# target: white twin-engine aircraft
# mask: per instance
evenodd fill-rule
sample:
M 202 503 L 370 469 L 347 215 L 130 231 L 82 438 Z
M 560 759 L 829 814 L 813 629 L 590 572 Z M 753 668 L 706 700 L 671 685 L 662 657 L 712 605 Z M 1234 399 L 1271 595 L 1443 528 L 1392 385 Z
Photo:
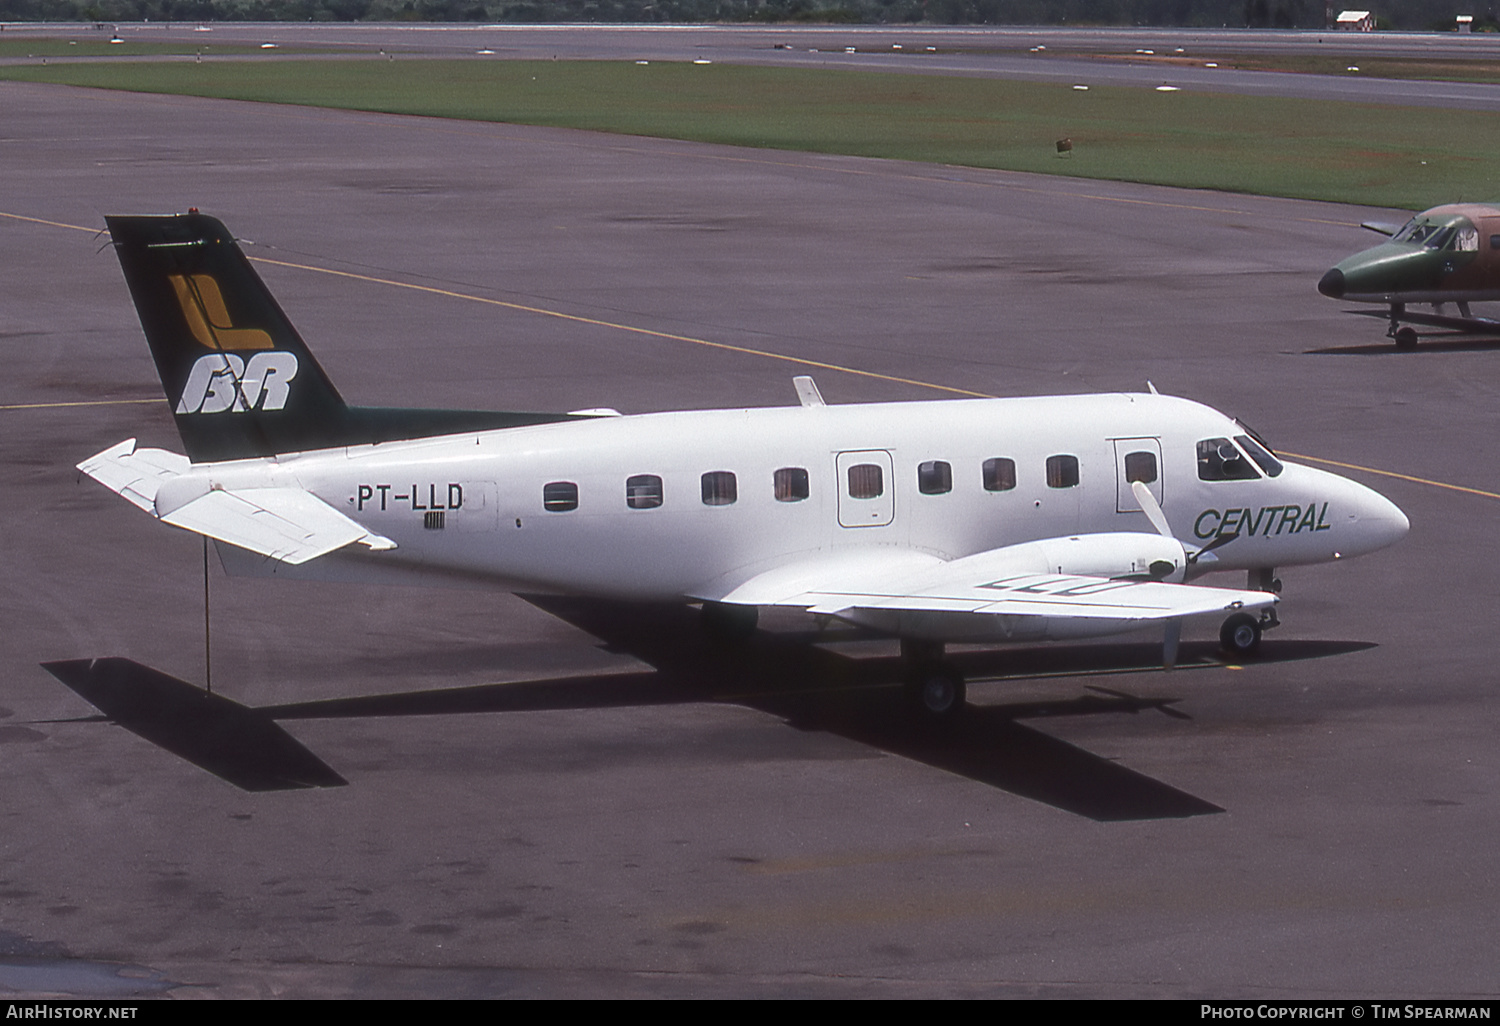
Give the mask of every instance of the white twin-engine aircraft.
M 1405 535 L 1409 521 L 1395 505 L 1368 488 L 1333 474 L 1281 461 L 1245 426 L 1203 405 L 1151 393 L 827 406 L 810 378 L 795 379 L 800 406 L 623 416 L 607 411 L 543 414 L 347 407 L 221 223 L 195 211 L 175 217 L 110 217 L 107 222 L 188 455 L 120 443 L 80 464 L 81 470 L 161 520 L 218 540 L 221 559 L 231 573 L 375 582 L 476 583 L 514 591 L 703 603 L 704 626 L 723 638 L 751 632 L 759 607 L 786 606 L 835 617 L 902 639 L 911 696 L 927 714 L 948 715 L 964 705 L 964 679 L 943 657 L 943 642 L 1030 642 L 1108 635 L 1156 623 L 1165 636 L 1164 663 L 1172 665 L 1184 617 L 1220 615 L 1222 646 L 1236 658 L 1255 654 L 1264 628 L 1276 625 L 1274 567 L 1348 558 L 1387 546 Z M 1210 570 L 1248 570 L 1246 591 L 1184 583 Z

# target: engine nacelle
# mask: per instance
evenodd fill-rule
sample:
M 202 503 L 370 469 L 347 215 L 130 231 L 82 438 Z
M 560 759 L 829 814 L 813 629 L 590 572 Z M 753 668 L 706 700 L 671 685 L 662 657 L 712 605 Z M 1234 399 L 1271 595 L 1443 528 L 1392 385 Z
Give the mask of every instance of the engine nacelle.
M 1115 532 L 1047 539 L 1011 546 L 995 554 L 1000 565 L 1032 572 L 1070 574 L 1112 578 L 1133 577 L 1179 584 L 1184 580 L 1188 563 L 1186 550 L 1178 540 L 1160 535 L 1138 532 Z

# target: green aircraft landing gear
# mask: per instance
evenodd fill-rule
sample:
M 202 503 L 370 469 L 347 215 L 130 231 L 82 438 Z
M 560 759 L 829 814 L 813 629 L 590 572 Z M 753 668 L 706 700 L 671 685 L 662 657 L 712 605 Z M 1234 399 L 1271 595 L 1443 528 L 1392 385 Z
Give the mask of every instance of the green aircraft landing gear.
M 1390 318 L 1387 336 L 1393 339 L 1398 350 L 1409 351 L 1416 348 L 1418 341 L 1418 335 L 1415 329 L 1410 326 L 1402 326 L 1399 319 L 1404 313 L 1404 303 L 1392 303 L 1390 307 Z

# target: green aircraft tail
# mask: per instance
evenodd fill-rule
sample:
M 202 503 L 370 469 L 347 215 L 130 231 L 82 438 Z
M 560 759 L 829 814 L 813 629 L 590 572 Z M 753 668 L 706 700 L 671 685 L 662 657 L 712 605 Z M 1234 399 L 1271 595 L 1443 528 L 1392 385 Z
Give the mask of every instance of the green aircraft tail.
M 105 218 L 188 457 L 195 462 L 211 462 L 568 420 L 569 414 L 348 407 L 222 223 L 194 210 L 182 215 Z

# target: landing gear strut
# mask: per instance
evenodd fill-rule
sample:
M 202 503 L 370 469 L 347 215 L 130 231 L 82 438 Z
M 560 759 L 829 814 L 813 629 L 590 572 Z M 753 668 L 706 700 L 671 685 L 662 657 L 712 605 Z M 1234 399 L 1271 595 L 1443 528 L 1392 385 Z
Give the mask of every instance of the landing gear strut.
M 1392 303 L 1390 307 L 1390 318 L 1387 336 L 1393 339 L 1398 350 L 1408 351 L 1416 348 L 1418 341 L 1418 336 L 1416 330 L 1409 326 L 1401 326 L 1399 319 L 1404 313 L 1404 303 Z
M 1274 567 L 1251 569 L 1248 573 L 1247 588 L 1279 595 L 1282 590 L 1282 582 L 1276 577 Z M 1281 625 L 1274 606 L 1263 608 L 1260 615 L 1259 623 L 1262 630 L 1269 630 Z
M 748 640 L 755 631 L 758 621 L 758 607 L 746 606 L 707 601 L 702 606 L 700 621 L 702 628 L 711 640 L 720 644 L 735 644 Z
M 944 649 L 943 643 L 916 639 L 901 639 L 901 651 L 904 664 L 905 691 L 908 702 L 921 716 L 934 721 L 948 721 L 954 718 L 963 710 L 966 700 L 966 683 L 961 672 L 943 657 Z

